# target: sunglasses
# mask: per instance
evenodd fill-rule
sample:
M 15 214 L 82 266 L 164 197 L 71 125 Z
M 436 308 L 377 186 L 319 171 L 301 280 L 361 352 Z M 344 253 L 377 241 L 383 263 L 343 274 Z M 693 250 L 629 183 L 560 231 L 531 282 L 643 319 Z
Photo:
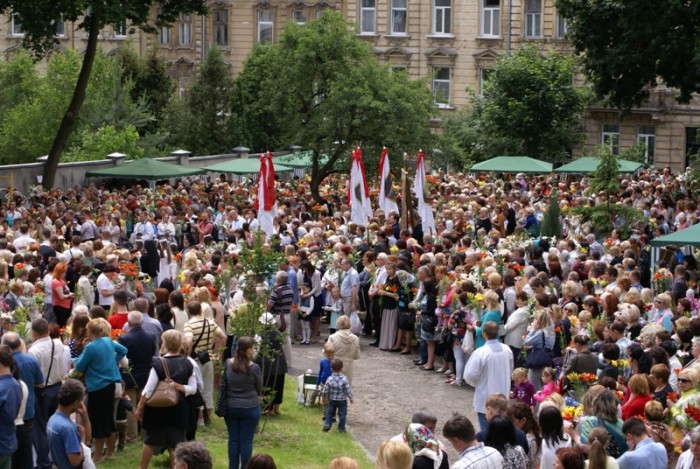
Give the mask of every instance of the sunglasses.
M 684 378 L 679 378 L 678 381 L 680 383 L 684 383 L 689 384 L 687 383 L 692 383 L 692 381 L 688 379 Z

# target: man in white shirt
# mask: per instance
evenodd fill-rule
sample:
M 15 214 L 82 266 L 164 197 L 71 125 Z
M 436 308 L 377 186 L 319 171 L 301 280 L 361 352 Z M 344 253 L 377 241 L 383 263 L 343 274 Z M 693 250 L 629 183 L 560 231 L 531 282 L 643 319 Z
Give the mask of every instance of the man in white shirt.
M 13 241 L 13 245 L 18 252 L 24 250 L 31 244 L 36 242 L 36 240 L 32 238 L 29 234 L 29 226 L 23 223 L 20 227 L 20 235 Z
M 148 222 L 147 218 L 147 214 L 145 211 L 141 211 L 139 215 L 139 223 L 136 224 L 132 235 L 132 242 L 139 239 L 144 241 L 153 240 L 155 237 L 155 232 L 154 228 L 152 224 Z
M 104 308 L 106 312 L 110 311 L 113 301 L 113 296 L 116 290 L 115 282 L 117 278 L 116 268 L 112 265 L 108 264 L 104 266 L 102 273 L 98 277 L 96 281 L 96 286 L 98 293 L 98 304 Z
M 468 418 L 462 415 L 455 415 L 445 423 L 443 430 L 443 435 L 459 453 L 460 459 L 456 462 L 452 464 L 451 469 L 494 469 L 503 467 L 503 456 L 495 449 L 487 446 L 477 441 L 474 426 Z
M 49 418 L 54 414 L 58 405 L 58 393 L 60 389 L 62 378 L 67 374 L 67 368 L 64 359 L 64 346 L 59 339 L 51 339 L 49 335 L 49 324 L 45 319 L 40 318 L 33 321 L 31 327 L 32 333 L 35 340 L 28 351 L 38 362 L 45 379 L 44 385 L 37 388 L 36 401 L 36 409 L 34 425 L 34 446 L 36 453 L 36 468 L 47 469 L 52 467 L 49 457 L 49 450 L 46 430 Z
M 498 341 L 498 326 L 495 322 L 489 321 L 482 326 L 482 333 L 486 343 L 474 351 L 467 363 L 464 374 L 464 378 L 467 383 L 475 387 L 474 398 L 474 407 L 477 412 L 481 431 L 485 433 L 487 429 L 486 406 L 486 401 L 489 395 L 495 393 L 499 393 L 509 396 L 511 380 L 511 373 L 513 369 L 513 354 L 508 346 Z

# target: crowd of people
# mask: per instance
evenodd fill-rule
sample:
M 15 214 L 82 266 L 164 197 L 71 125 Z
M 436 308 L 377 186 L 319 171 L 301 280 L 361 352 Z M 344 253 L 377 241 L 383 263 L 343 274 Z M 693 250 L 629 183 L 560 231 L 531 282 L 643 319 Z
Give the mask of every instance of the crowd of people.
M 255 432 L 262 414 L 277 415 L 283 400 L 284 377 L 292 363 L 295 348 L 319 342 L 324 319 L 330 328 L 318 381 L 318 394 L 326 406 L 323 430 L 329 431 L 337 418 L 339 431 L 344 431 L 348 400 L 352 399 L 353 361 L 360 359 L 360 336 L 382 352 L 413 356 L 420 372 L 441 373 L 446 386 L 474 387 L 475 422 L 458 415 L 446 423 L 441 433 L 461 455 L 451 467 L 580 468 L 588 458 L 588 467 L 697 467 L 700 463 L 700 394 L 700 325 L 696 259 L 679 246 L 652 260 L 649 240 L 695 224 L 700 217 L 694 179 L 686 173 L 676 177 L 666 168 L 623 177 L 620 193 L 608 201 L 637 208 L 645 216 L 632 224 L 616 218 L 614 231 L 604 237 L 574 209 L 608 202 L 603 195 L 590 193 L 587 179 L 557 180 L 553 176 L 430 174 L 425 191 L 435 213 L 436 227 L 426 226 L 417 213 L 376 210 L 366 227 L 354 224 L 344 196 L 344 178 L 331 177 L 320 189 L 323 202 L 314 200 L 306 178 L 277 181 L 274 235 L 264 240 L 264 249 L 280 253 L 279 269 L 252 290 L 267 300 L 256 334 L 237 336 L 236 320 L 251 300 L 243 253 L 257 241 L 254 185 L 218 179 L 185 179 L 151 190 L 139 185 L 111 189 L 96 186 L 32 191 L 0 204 L 0 329 L 0 396 L 4 417 L 0 434 L 0 467 L 77 467 L 85 457 L 99 463 L 127 445 L 142 440 L 141 467 L 146 468 L 154 454 L 167 449 L 175 466 L 178 444 L 195 440 L 198 426 L 210 424 L 214 411 L 226 420 L 230 468 L 246 467 L 251 460 Z M 376 465 L 383 468 L 403 467 L 399 461 L 408 448 L 410 467 L 448 467 L 447 456 L 437 439 L 434 420 L 418 418 L 398 440 L 382 444 Z M 539 235 L 552 190 L 558 189 L 562 232 L 559 240 Z M 165 405 L 168 390 L 176 392 L 176 399 Z M 258 353 L 262 342 L 271 353 Z

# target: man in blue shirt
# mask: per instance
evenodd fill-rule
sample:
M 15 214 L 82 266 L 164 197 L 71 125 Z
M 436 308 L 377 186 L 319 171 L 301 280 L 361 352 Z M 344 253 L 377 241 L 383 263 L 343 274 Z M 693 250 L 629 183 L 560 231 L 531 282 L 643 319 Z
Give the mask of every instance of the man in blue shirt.
M 22 390 L 19 383 L 13 376 L 11 370 L 14 364 L 11 351 L 9 347 L 5 345 L 0 345 L 0 469 L 9 469 L 11 466 L 12 455 L 17 450 L 17 442 L 15 430 L 15 420 L 18 415 L 22 400 Z
M 616 460 L 620 469 L 636 469 L 663 468 L 667 467 L 668 458 L 666 450 L 662 444 L 654 442 L 649 436 L 647 432 L 646 427 L 642 421 L 636 418 L 629 418 L 623 425 L 622 432 L 626 437 L 628 445 L 631 449 Z
M 21 380 L 27 385 L 28 395 L 25 411 L 23 418 L 23 425 L 16 425 L 17 445 L 17 449 L 12 458 L 12 467 L 23 468 L 29 468 L 33 467 L 33 456 L 32 452 L 33 434 L 33 428 L 35 413 L 35 402 L 36 398 L 35 387 L 44 385 L 44 376 L 40 368 L 38 361 L 31 355 L 21 352 L 21 340 L 18 334 L 14 332 L 6 332 L 2 338 L 2 344 L 7 346 L 12 350 L 12 355 L 19 370 Z
M 58 409 L 49 420 L 47 428 L 47 433 L 50 452 L 54 463 L 59 469 L 71 469 L 81 467 L 85 456 L 81 443 L 92 440 L 90 423 L 86 407 L 83 401 L 85 393 L 85 389 L 82 383 L 76 380 L 70 379 L 63 383 L 58 394 Z M 82 422 L 82 425 L 75 425 L 69 416 L 76 411 Z

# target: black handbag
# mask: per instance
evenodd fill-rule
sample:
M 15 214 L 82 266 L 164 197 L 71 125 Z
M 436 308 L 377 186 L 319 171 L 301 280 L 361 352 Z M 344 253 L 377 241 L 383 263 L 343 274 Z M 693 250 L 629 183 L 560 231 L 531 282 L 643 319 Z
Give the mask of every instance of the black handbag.
M 406 312 L 410 311 L 409 305 L 412 300 L 412 294 L 411 289 L 401 285 L 398 292 L 398 299 L 397 301 L 400 312 Z
M 437 316 L 429 316 L 421 315 L 421 329 L 427 333 L 430 334 L 436 333 L 435 332 L 438 322 Z
M 210 358 L 208 349 L 200 352 L 195 352 L 198 345 L 204 334 L 204 327 L 199 336 L 195 342 L 192 348 L 191 358 L 199 360 L 200 365 L 204 365 L 210 361 Z M 210 330 L 209 319 L 203 318 L 206 323 L 207 331 L 207 342 L 209 342 Z
M 528 351 L 526 360 L 525 367 L 529 369 L 537 369 L 552 366 L 552 361 L 551 350 L 545 347 L 544 331 L 542 331 L 542 347 L 534 347 Z
M 404 331 L 410 331 L 414 330 L 415 326 L 415 313 L 412 311 L 400 311 L 398 318 L 398 328 Z
M 230 361 L 229 359 L 224 362 L 224 369 L 221 377 L 219 391 L 216 402 L 215 407 L 215 414 L 220 417 L 224 417 L 226 413 L 227 403 L 228 386 L 226 374 L 226 370 Z

